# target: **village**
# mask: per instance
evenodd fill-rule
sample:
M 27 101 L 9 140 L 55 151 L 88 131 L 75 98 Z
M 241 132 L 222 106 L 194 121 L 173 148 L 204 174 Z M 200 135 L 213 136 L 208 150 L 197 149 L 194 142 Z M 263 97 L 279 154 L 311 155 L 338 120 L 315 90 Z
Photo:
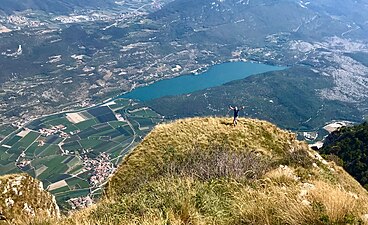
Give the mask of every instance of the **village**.
M 39 129 L 40 134 L 46 137 L 52 135 L 57 135 L 61 138 L 68 138 L 71 136 L 67 133 L 63 131 L 67 129 L 68 128 L 63 125 L 57 125 L 50 128 L 51 129 L 45 128 L 43 128 Z M 42 143 L 41 144 L 42 146 Z
M 89 181 L 91 185 L 91 187 L 98 187 L 105 183 L 110 175 L 114 172 L 116 168 L 114 166 L 110 159 L 109 155 L 106 153 L 101 153 L 99 156 L 94 159 L 89 158 L 85 155 L 82 157 L 84 168 L 89 171 L 91 171 L 92 176 L 91 176 Z
M 85 155 L 82 157 L 85 170 L 90 171 L 92 175 L 89 180 L 90 186 L 91 184 L 91 189 L 101 188 L 107 181 L 109 177 L 113 174 L 116 168 L 114 167 L 113 163 L 111 163 L 109 155 L 106 153 L 101 153 L 97 158 L 93 159 L 89 158 Z M 68 202 L 72 210 L 85 208 L 93 204 L 93 198 L 89 195 L 70 199 Z

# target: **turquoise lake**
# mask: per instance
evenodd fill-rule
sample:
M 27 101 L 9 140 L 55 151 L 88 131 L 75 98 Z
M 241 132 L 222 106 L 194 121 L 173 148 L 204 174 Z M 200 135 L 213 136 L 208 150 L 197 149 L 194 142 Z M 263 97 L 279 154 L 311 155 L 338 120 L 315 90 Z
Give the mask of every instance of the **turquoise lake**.
M 120 97 L 124 98 L 137 99 L 141 101 L 146 101 L 166 96 L 172 96 L 191 93 L 192 92 L 221 85 L 231 81 L 245 78 L 252 75 L 273 71 L 283 70 L 288 67 L 274 66 L 259 63 L 245 62 L 229 62 L 226 63 L 215 65 L 209 68 L 206 72 L 196 75 L 191 74 L 160 81 L 159 81 L 147 86 L 137 88 L 130 92 L 120 96 Z

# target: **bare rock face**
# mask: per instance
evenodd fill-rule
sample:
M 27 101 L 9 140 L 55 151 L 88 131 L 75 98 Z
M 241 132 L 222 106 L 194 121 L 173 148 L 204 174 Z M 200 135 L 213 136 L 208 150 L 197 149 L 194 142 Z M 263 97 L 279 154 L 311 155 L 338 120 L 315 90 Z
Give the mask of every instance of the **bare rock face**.
M 43 189 L 43 183 L 26 174 L 15 174 L 11 175 L 0 176 L 0 209 L 1 219 L 11 222 L 16 219 L 40 216 L 49 217 L 59 217 L 60 214 L 58 205 L 56 204 L 55 197 Z

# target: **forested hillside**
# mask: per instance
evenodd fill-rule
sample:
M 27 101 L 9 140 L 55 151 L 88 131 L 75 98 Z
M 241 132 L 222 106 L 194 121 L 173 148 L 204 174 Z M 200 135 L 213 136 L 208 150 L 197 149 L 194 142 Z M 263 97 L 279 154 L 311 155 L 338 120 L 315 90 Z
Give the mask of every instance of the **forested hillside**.
M 322 153 L 328 155 L 335 155 L 339 157 L 342 161 L 343 167 L 367 189 L 368 187 L 368 123 L 364 122 L 363 124 L 351 127 L 345 127 L 329 135 L 322 149 Z

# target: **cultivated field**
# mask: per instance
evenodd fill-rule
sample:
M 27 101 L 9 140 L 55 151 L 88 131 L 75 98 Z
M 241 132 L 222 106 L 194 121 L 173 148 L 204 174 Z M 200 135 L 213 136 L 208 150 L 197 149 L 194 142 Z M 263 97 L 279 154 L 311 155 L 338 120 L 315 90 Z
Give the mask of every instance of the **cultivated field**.
M 62 205 L 71 198 L 97 194 L 101 193 L 101 187 L 114 170 L 123 157 L 152 129 L 154 125 L 162 120 L 160 116 L 150 109 L 128 100 L 120 99 L 102 105 L 75 112 L 63 113 L 49 116 L 33 121 L 23 128 L 17 130 L 11 126 L 3 126 L 0 133 L 0 138 L 4 139 L 0 143 L 0 174 L 23 171 L 42 181 L 45 188 L 55 195 L 57 199 Z

